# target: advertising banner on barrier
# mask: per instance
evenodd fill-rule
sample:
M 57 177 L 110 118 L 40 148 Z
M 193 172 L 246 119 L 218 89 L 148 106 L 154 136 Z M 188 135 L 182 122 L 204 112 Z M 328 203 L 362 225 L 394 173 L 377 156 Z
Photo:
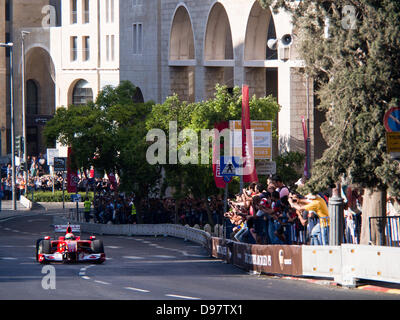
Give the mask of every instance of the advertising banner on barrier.
M 222 259 L 242 269 L 256 271 L 262 273 L 281 274 L 299 276 L 303 274 L 302 259 L 302 250 L 301 246 L 290 245 L 252 245 L 219 238 L 212 238 L 212 256 L 219 259 Z
M 230 240 L 225 240 L 221 238 L 219 238 L 213 237 L 211 241 L 211 253 L 212 257 L 225 260 L 229 263 L 232 263 L 232 252 L 233 244 L 234 242 Z

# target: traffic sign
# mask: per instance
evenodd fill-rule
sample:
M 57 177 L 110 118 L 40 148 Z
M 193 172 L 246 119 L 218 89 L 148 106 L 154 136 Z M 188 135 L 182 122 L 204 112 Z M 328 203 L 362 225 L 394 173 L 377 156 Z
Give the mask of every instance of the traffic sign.
M 62 172 L 66 171 L 66 168 L 67 158 L 61 157 L 54 157 L 54 171 L 57 172 Z
M 384 117 L 384 123 L 385 127 L 388 132 L 400 132 L 400 107 L 393 107 L 387 111 Z
M 275 161 L 271 161 L 261 160 L 256 163 L 256 171 L 258 175 L 275 175 L 276 173 L 276 163 Z
M 395 159 L 399 159 L 400 157 L 400 132 L 387 132 L 386 135 L 387 148 L 387 152 Z
M 220 174 L 224 179 L 226 182 L 230 182 L 232 178 L 232 177 L 240 175 L 239 174 L 238 169 L 240 169 L 240 165 L 239 164 L 240 158 L 238 157 L 226 157 L 224 156 L 220 158 Z

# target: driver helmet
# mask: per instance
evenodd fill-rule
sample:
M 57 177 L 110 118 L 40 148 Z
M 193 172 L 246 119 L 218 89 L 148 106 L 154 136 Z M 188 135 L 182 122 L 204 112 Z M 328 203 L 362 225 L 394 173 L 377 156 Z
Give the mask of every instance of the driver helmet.
M 74 240 L 75 238 L 74 234 L 70 233 L 68 233 L 67 235 L 66 233 L 65 240 Z

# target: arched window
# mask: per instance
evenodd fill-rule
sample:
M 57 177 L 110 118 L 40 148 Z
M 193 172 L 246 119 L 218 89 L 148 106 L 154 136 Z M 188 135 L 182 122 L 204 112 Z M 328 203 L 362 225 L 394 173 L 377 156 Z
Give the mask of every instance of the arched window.
M 72 99 L 72 104 L 77 106 L 81 105 L 85 105 L 91 101 L 93 101 L 93 92 L 91 88 L 90 87 L 88 82 L 84 80 L 79 80 L 76 84 L 73 90 Z
M 26 103 L 27 107 L 26 112 L 30 115 L 34 115 L 38 114 L 38 87 L 34 80 L 28 80 L 26 83 Z
M 138 87 L 136 87 L 135 94 L 133 98 L 134 103 L 144 103 L 144 99 L 141 89 Z

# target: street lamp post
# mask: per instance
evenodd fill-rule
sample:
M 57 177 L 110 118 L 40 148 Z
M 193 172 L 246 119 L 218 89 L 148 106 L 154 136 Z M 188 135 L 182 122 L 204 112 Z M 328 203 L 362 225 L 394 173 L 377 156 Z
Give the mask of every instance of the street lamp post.
M 14 148 L 15 142 L 14 116 L 13 87 L 13 48 L 14 44 L 10 42 L 11 43 L 0 43 L 0 47 L 9 48 L 10 50 L 10 105 L 11 111 L 10 109 L 11 117 L 11 149 L 12 171 L 12 210 L 16 211 L 16 192 L 15 188 L 16 184 L 16 180 L 15 159 L 15 152 Z
M 25 196 L 27 193 L 28 178 L 27 171 L 27 147 L 26 126 L 26 104 L 25 83 L 25 51 L 24 44 L 25 36 L 31 33 L 27 31 L 21 31 L 22 45 L 22 58 L 21 56 L 22 64 L 22 116 L 23 138 L 23 161 L 25 165 L 24 175 L 25 185 Z

